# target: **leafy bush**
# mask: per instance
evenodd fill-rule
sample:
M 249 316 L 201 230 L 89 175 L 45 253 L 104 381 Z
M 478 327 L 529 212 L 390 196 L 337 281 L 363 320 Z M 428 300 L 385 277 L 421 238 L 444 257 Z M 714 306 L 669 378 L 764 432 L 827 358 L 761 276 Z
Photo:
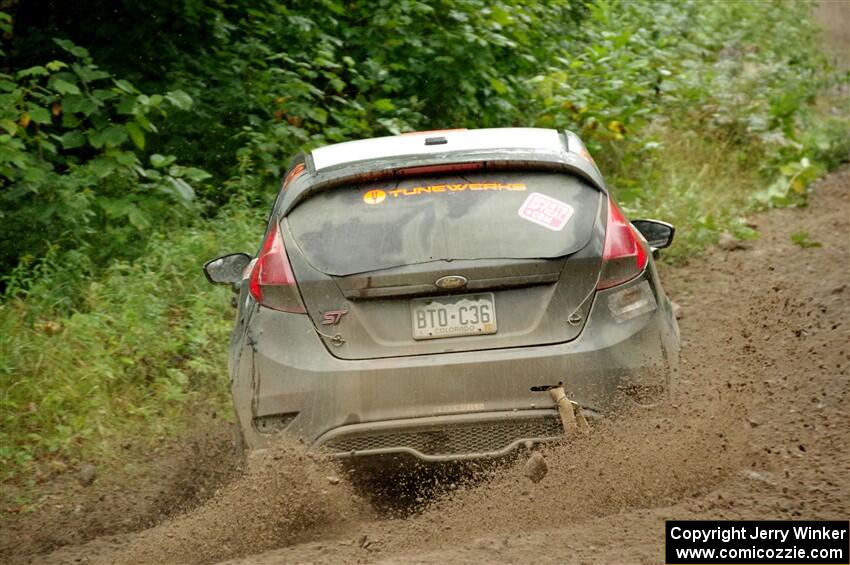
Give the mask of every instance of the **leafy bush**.
M 185 228 L 177 234 L 158 234 L 149 241 L 144 256 L 134 261 L 114 261 L 98 279 L 80 287 L 81 307 L 70 316 L 43 308 L 34 308 L 33 300 L 11 299 L 0 305 L 0 470 L 0 481 L 36 457 L 51 459 L 74 458 L 96 452 L 102 456 L 123 437 L 153 438 L 174 430 L 187 403 L 203 401 L 215 409 L 227 404 L 224 349 L 232 324 L 233 310 L 226 306 L 230 293 L 226 288 L 210 288 L 199 267 L 199 258 L 213 257 L 227 249 L 252 249 L 264 219 L 258 211 L 228 210 L 213 222 Z M 34 295 L 50 294 L 51 278 L 45 277 L 34 283 Z
M 517 0 L 402 0 L 372 0 L 354 3 L 337 0 L 280 2 L 272 0 L 236 0 L 228 2 L 145 3 L 146 7 L 125 5 L 116 11 L 111 2 L 95 2 L 91 9 L 74 16 L 52 10 L 37 10 L 37 1 L 19 10 L 28 34 L 16 36 L 17 58 L 31 63 L 32 52 L 46 51 L 42 45 L 51 38 L 43 29 L 57 30 L 103 54 L 106 65 L 118 75 L 135 77 L 140 84 L 184 90 L 197 102 L 193 111 L 163 124 L 160 142 L 165 149 L 215 174 L 217 185 L 205 187 L 200 195 L 222 205 L 235 195 L 265 203 L 290 156 L 304 147 L 407 130 L 452 127 L 477 127 L 527 122 L 526 109 L 533 91 L 526 78 L 551 64 L 576 32 L 587 9 L 579 3 L 551 0 L 530 3 Z M 173 21 L 182 33 L 161 35 L 161 21 Z M 50 26 L 44 26 L 44 12 L 49 14 Z
M 142 250 L 144 239 L 139 237 L 153 227 L 178 223 L 192 213 L 193 190 L 187 181 L 201 182 L 210 176 L 200 169 L 173 164 L 176 158 L 150 155 L 150 166 L 143 161 L 147 135 L 156 133 L 155 118 L 166 118 L 170 110 L 189 110 L 192 100 L 186 93 L 179 90 L 147 96 L 125 80 L 117 79 L 93 63 L 88 51 L 65 40 L 55 41 L 71 58 L 69 63 L 56 60 L 0 76 L 0 270 L 17 269 L 3 282 L 13 291 L 24 291 L 29 283 L 28 270 L 41 261 L 64 252 L 70 280 L 92 273 L 92 265 L 105 265 L 113 259 L 132 258 Z
M 224 117 L 217 134 L 230 141 L 238 162 L 236 169 L 223 172 L 224 188 L 221 198 L 251 193 L 256 201 L 268 200 L 271 180 L 278 180 L 291 155 L 306 148 L 351 139 L 422 129 L 500 125 L 523 122 L 531 90 L 526 78 L 553 58 L 561 48 L 565 31 L 575 28 L 584 11 L 560 0 L 539 2 L 464 0 L 448 3 L 437 0 L 421 1 L 377 0 L 349 5 L 338 1 L 288 3 L 263 2 L 231 28 L 226 14 L 218 11 L 216 48 L 196 63 L 201 72 L 182 75 L 178 83 L 197 99 L 203 112 Z
M 814 103 L 831 80 L 806 3 L 683 2 L 662 4 L 605 0 L 591 4 L 577 48 L 559 60 L 557 66 L 531 80 L 538 86 L 537 125 L 575 130 L 583 136 L 622 203 L 632 214 L 664 217 L 680 226 L 678 245 L 665 255 L 670 261 L 683 259 L 716 240 L 721 231 L 730 231 L 741 237 L 754 237 L 743 215 L 761 207 L 805 204 L 808 185 L 850 154 L 850 140 L 837 132 L 849 125 L 846 114 L 825 119 Z

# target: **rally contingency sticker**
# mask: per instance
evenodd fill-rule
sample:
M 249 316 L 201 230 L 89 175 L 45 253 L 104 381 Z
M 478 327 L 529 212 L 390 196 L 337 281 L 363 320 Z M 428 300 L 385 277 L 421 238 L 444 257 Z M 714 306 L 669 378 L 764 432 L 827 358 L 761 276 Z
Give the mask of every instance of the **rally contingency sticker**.
M 574 213 L 573 207 L 566 203 L 542 194 L 534 192 L 528 195 L 526 199 L 518 211 L 518 215 L 522 218 L 530 221 L 545 228 L 555 231 L 561 231 L 571 218 Z

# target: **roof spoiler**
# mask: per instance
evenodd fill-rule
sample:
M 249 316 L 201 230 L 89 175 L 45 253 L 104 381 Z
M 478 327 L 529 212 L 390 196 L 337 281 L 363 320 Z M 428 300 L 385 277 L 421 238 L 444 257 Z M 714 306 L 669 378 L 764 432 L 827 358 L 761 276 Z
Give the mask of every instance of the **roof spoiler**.
M 292 179 L 279 203 L 278 213 L 286 214 L 302 200 L 318 191 L 345 185 L 420 174 L 433 174 L 435 168 L 444 170 L 476 168 L 481 171 L 506 170 L 526 170 L 559 171 L 571 174 L 581 178 L 602 192 L 607 193 L 607 188 L 599 171 L 580 139 L 571 132 L 561 132 L 562 148 L 558 151 L 534 149 L 513 149 L 452 151 L 400 157 L 391 157 L 351 162 L 316 170 L 311 153 L 305 156 L 306 173 Z

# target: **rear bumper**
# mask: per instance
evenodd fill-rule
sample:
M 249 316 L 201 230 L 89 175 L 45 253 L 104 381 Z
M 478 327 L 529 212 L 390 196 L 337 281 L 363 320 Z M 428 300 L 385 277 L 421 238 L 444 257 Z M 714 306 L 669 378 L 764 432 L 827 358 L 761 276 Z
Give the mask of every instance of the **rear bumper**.
M 247 445 L 251 450 L 267 447 L 275 435 L 258 431 L 257 422 L 280 418 L 281 425 L 313 447 L 320 447 L 342 456 L 369 454 L 406 453 L 425 460 L 443 461 L 504 455 L 525 441 L 544 441 L 560 434 L 556 411 L 548 393 L 531 391 L 532 387 L 562 383 L 571 399 L 590 410 L 605 411 L 623 385 L 637 381 L 664 386 L 678 350 L 678 332 L 667 300 L 659 290 L 655 273 L 651 271 L 631 283 L 598 293 L 581 336 L 570 342 L 528 347 L 368 360 L 341 360 L 330 355 L 306 316 L 257 310 L 240 364 L 233 371 L 233 393 L 237 413 Z M 614 319 L 608 307 L 608 295 L 648 279 L 657 299 L 657 309 L 623 322 Z
M 428 462 L 438 462 L 500 457 L 509 453 L 525 442 L 539 443 L 555 439 L 563 435 L 563 429 L 556 409 L 485 413 L 459 414 L 384 421 L 341 426 L 323 434 L 313 445 L 337 457 L 371 456 L 394 454 L 407 454 Z

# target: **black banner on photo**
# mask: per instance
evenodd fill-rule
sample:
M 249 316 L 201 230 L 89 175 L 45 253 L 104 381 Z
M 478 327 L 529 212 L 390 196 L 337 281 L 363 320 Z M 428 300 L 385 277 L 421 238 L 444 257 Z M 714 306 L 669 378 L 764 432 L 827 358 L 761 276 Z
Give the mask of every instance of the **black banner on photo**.
M 734 564 L 741 565 L 756 564 L 760 565 L 781 564 L 827 565 L 850 563 L 850 522 L 846 521 L 666 521 L 666 535 L 665 558 L 668 565 Z

